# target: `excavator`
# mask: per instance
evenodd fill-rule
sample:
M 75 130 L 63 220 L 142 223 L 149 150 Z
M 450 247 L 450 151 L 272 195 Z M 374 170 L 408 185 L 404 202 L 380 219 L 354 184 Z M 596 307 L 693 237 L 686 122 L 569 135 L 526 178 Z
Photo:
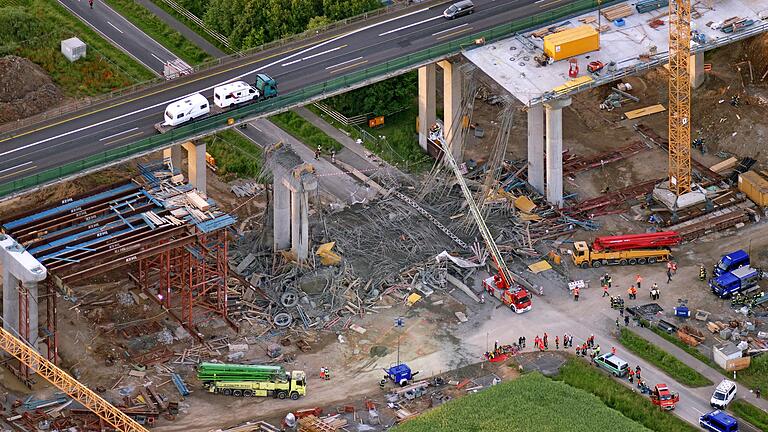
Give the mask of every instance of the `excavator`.
M 470 209 L 471 214 L 475 221 L 496 268 L 498 273 L 485 279 L 482 286 L 490 296 L 498 299 L 516 313 L 522 313 L 531 310 L 532 304 L 529 292 L 515 281 L 504 260 L 489 230 L 455 159 L 449 150 L 440 127 L 433 127 L 429 136 L 430 140 L 438 144 L 442 150 L 444 160 L 451 168 L 455 175 Z
M 5 351 L 50 383 L 84 406 L 120 432 L 150 432 L 129 416 L 114 406 L 41 355 L 33 348 L 17 338 L 6 330 L 0 327 L 0 347 Z

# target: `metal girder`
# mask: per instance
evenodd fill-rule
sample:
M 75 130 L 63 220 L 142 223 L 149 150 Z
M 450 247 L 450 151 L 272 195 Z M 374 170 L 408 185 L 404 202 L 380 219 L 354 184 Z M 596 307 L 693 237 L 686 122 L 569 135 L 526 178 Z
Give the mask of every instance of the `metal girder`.
M 691 191 L 691 150 L 690 127 L 690 106 L 691 90 L 689 66 L 691 52 L 690 47 L 691 9 L 690 0 L 674 0 L 669 2 L 669 14 L 670 18 L 669 35 L 669 115 L 668 119 L 669 135 L 669 188 L 679 196 Z
M 73 280 L 86 278 L 110 271 L 144 258 L 150 257 L 166 250 L 184 246 L 195 242 L 197 236 L 192 233 L 187 236 L 171 240 L 161 245 L 131 253 L 101 264 L 89 267 L 83 270 L 60 277 L 66 284 Z M 135 246 L 139 247 L 142 245 L 138 244 Z
M 94 256 L 106 251 L 113 251 L 126 245 L 134 243 L 137 239 L 140 241 L 145 239 L 148 231 L 151 231 L 150 227 L 144 226 L 132 231 L 109 238 L 105 238 L 105 242 L 89 245 L 89 250 L 75 249 L 59 256 L 73 261 L 59 260 L 52 260 L 46 263 L 46 268 L 51 272 L 61 271 L 83 261 L 87 261 Z

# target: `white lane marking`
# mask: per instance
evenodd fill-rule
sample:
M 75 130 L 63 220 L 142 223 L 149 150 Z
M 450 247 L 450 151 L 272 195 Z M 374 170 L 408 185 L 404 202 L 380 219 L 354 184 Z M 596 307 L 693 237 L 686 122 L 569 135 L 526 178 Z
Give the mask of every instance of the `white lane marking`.
M 404 26 L 384 32 L 379 34 L 378 36 L 382 36 L 406 29 L 428 22 L 444 18 L 442 17 L 444 16 L 441 15 L 430 18 Z
M 546 0 L 538 0 L 533 3 L 538 4 L 539 4 L 545 1 L 548 1 Z
M 336 51 L 343 48 L 349 46 L 345 44 L 334 48 L 330 49 L 317 53 L 289 62 L 282 64 L 283 67 L 297 63 L 306 60 L 320 56 L 326 54 Z
M 357 61 L 363 58 L 361 55 L 360 57 L 339 63 L 325 68 L 326 70 L 334 68 L 350 63 Z
M 125 33 L 109 21 L 107 21 L 107 24 L 111 26 L 116 30 L 122 34 Z
M 224 81 L 188 94 L 181 97 L 175 98 L 146 107 L 115 117 L 54 136 L 10 150 L 0 153 L 0 157 L 43 144 L 50 141 L 74 134 L 118 120 L 168 104 L 175 101 L 181 100 L 193 94 L 210 90 L 218 86 L 242 79 L 243 77 L 257 73 L 263 70 L 291 59 L 302 55 L 312 50 L 335 42 L 341 39 L 377 26 L 412 15 L 423 12 L 430 8 L 426 8 L 364 27 L 317 44 L 273 62 Z
M 21 167 L 27 165 L 34 163 L 32 162 L 34 161 L 29 161 L 24 163 L 16 165 L 16 166 L 2 170 L 0 170 L 0 174 L 1 173 L 12 170 L 16 170 Z
M 457 26 L 444 30 L 434 33 L 432 33 L 432 36 L 435 36 L 444 33 L 454 30 L 464 27 L 468 25 L 468 23 L 467 23 Z
M 134 127 L 134 128 L 120 132 L 114 134 L 103 138 L 99 139 L 99 141 L 104 141 L 117 136 L 134 131 L 138 129 L 138 127 Z
M 164 61 L 153 53 L 150 53 L 152 57 L 153 57 L 162 63 L 166 63 Z

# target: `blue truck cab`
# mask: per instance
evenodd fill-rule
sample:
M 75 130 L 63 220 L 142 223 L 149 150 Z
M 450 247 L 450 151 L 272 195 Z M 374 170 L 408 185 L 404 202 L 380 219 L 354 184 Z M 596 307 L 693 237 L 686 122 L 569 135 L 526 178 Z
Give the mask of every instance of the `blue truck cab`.
M 722 411 L 718 410 L 705 414 L 699 418 L 699 425 L 706 430 L 714 432 L 738 432 L 738 421 L 734 418 Z
M 750 264 L 750 258 L 747 252 L 743 250 L 739 250 L 722 256 L 722 257 L 714 267 L 713 272 L 713 277 L 718 277 L 725 273 L 730 272 L 736 269 Z
M 756 287 L 761 277 L 761 271 L 746 265 L 729 272 L 725 273 L 718 277 L 709 280 L 709 285 L 712 291 L 721 298 L 728 298 L 734 294 L 746 291 Z

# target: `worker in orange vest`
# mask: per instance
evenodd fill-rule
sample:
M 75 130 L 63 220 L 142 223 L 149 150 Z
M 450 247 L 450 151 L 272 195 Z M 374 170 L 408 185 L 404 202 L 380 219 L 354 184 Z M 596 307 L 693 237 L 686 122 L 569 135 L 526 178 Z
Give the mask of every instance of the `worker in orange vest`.
M 640 274 L 637 274 L 636 277 L 636 281 L 637 289 L 641 289 L 642 278 Z
M 603 293 L 602 297 L 610 296 L 609 295 L 609 289 L 607 284 L 605 284 L 601 287 L 603 288 Z
M 575 287 L 573 291 L 574 299 L 574 301 L 579 301 L 580 290 L 579 287 Z

